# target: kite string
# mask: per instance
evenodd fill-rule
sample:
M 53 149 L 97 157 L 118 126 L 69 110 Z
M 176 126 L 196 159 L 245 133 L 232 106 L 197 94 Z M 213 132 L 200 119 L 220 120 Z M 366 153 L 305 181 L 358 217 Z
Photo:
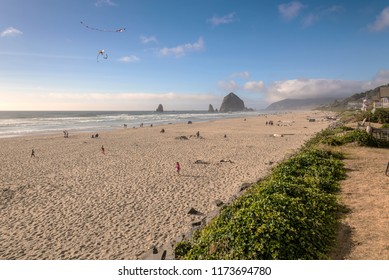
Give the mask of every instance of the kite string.
M 93 27 L 91 27 L 86 24 L 82 21 L 80 23 L 85 27 L 89 29 L 98 31 L 103 32 L 123 32 L 127 29 L 125 28 L 120 28 L 115 30 L 101 29 Z

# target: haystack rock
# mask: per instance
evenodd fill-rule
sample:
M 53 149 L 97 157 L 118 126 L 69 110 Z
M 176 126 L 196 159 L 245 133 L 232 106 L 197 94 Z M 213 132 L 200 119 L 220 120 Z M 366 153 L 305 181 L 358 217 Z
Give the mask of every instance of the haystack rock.
M 156 112 L 163 112 L 164 111 L 163 108 L 162 104 L 159 104 L 157 110 L 156 108 Z
M 213 107 L 212 104 L 209 104 L 208 112 L 210 113 L 214 113 L 215 112 Z
M 244 111 L 245 109 L 244 102 L 238 96 L 231 92 L 226 96 L 224 98 L 222 104 L 220 108 L 220 112 L 231 112 Z

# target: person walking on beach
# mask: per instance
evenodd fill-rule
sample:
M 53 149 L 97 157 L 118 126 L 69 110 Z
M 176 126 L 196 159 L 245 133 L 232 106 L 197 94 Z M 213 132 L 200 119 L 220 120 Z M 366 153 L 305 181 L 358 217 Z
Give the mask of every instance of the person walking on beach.
M 180 174 L 181 167 L 179 163 L 180 162 L 176 162 L 176 164 L 175 168 L 178 175 Z
M 35 157 L 35 153 L 34 149 L 32 149 L 31 156 L 31 157 Z
M 102 152 L 105 156 L 105 150 L 102 144 L 101 149 Z

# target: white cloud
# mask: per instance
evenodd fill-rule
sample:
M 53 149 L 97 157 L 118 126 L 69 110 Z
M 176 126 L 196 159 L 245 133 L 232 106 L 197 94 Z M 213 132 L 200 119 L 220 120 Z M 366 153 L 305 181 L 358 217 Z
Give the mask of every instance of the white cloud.
M 243 88 L 246 90 L 253 92 L 262 92 L 264 90 L 265 86 L 263 81 L 250 81 L 245 83 Z
M 263 92 L 265 88 L 264 82 L 260 80 L 256 81 L 248 81 L 243 84 L 239 83 L 234 79 L 228 79 L 230 80 L 220 80 L 218 83 L 218 87 L 226 91 L 234 92 L 242 90 L 258 93 L 256 92 Z M 248 71 L 244 71 L 242 72 L 238 72 L 231 74 L 231 78 L 242 78 L 246 80 L 250 78 L 250 75 Z
M 389 6 L 385 8 L 384 8 L 381 13 L 377 16 L 375 22 L 369 25 L 368 28 L 370 31 L 375 32 L 381 31 L 389 26 Z
M 111 0 L 99 0 L 95 2 L 95 6 L 99 7 L 106 6 L 117 6 L 117 4 Z
M 337 98 L 348 97 L 355 93 L 363 92 L 374 88 L 389 83 L 389 70 L 381 70 L 372 80 L 366 81 L 347 80 L 325 79 L 296 79 L 273 82 L 266 90 L 266 101 L 270 103 L 289 98 L 296 99 L 327 97 Z
M 143 34 L 140 38 L 142 43 L 144 44 L 153 43 L 157 43 L 158 41 L 156 37 L 154 36 L 143 36 Z
M 222 89 L 223 90 L 233 92 L 242 89 L 242 86 L 234 80 L 236 79 L 234 78 L 240 78 L 246 80 L 250 78 L 250 73 L 247 71 L 243 71 L 241 72 L 237 72 L 233 73 L 228 77 L 231 79 L 227 80 L 220 80 L 218 83 L 218 87 Z
M 218 86 L 222 89 L 231 92 L 239 90 L 242 87 L 234 80 L 225 81 L 223 80 L 218 82 Z
M 256 80 L 248 81 L 242 84 L 233 79 L 227 80 L 222 80 L 218 82 L 218 87 L 224 91 L 233 92 L 241 92 L 243 91 L 261 94 L 261 100 L 267 103 L 271 103 L 285 99 L 295 99 L 318 98 L 330 97 L 331 98 L 342 98 L 351 96 L 353 94 L 373 89 L 379 86 L 389 84 L 389 70 L 384 69 L 378 72 L 372 79 L 363 81 L 357 80 L 321 79 L 316 79 L 304 78 L 276 81 L 272 82 L 266 85 L 263 80 Z
M 305 7 L 301 2 L 297 1 L 293 1 L 293 2 L 281 4 L 278 6 L 278 10 L 282 17 L 286 20 L 291 20 L 298 16 L 299 12 Z
M 12 27 L 9 27 L 7 28 L 3 31 L 1 33 L 1 37 L 15 36 L 22 35 L 23 33 L 23 32 L 17 29 Z
M 141 60 L 140 59 L 139 57 L 135 55 L 130 55 L 132 56 L 125 56 L 120 58 L 119 61 L 127 63 L 137 62 Z
M 95 92 L 84 93 L 74 92 L 59 92 L 52 89 L 37 86 L 32 88 L 19 84 L 0 84 L 0 110 L 155 110 L 158 104 L 162 104 L 166 110 L 206 110 L 211 103 L 215 108 L 221 101 L 220 96 L 201 93 L 182 93 L 168 92 L 162 93 L 140 92 L 107 93 Z M 261 92 L 263 96 L 247 95 L 244 99 L 248 107 L 257 108 L 263 107 L 267 104 L 288 98 L 301 99 L 307 98 L 326 97 L 340 98 L 350 96 L 355 93 L 363 92 L 389 83 L 389 70 L 383 69 L 370 79 L 365 81 L 329 79 L 312 79 L 306 78 L 277 81 L 266 85 L 260 80 L 247 82 L 242 86 L 233 80 L 220 81 L 219 86 L 226 91 L 245 95 L 240 90 L 256 92 Z
M 302 20 L 302 24 L 305 28 L 311 26 L 322 19 L 324 17 L 339 13 L 345 9 L 341 5 L 333 5 L 328 7 L 318 7 L 304 16 Z M 282 18 L 289 21 L 295 18 L 300 14 L 303 9 L 308 7 L 297 1 L 293 1 L 293 2 L 281 4 L 278 6 L 278 10 Z
M 231 77 L 233 78 L 237 77 L 245 79 L 249 79 L 250 77 L 250 75 L 248 71 L 244 71 L 242 72 L 237 72 L 232 74 Z
M 237 20 L 235 16 L 237 14 L 234 12 L 231 13 L 223 16 L 221 17 L 215 16 L 211 17 L 213 18 L 207 19 L 207 22 L 210 22 L 214 27 L 223 24 L 227 24 L 233 22 Z
M 164 56 L 168 56 L 173 55 L 171 56 L 179 57 L 183 56 L 187 53 L 189 52 L 200 51 L 204 49 L 204 41 L 202 37 L 200 37 L 197 41 L 193 43 L 189 43 L 170 48 L 165 47 L 159 50 L 159 53 Z
M 277 81 L 271 84 L 268 88 L 266 96 L 266 100 L 269 102 L 274 102 L 285 99 L 298 99 L 322 97 L 338 97 L 348 95 L 360 89 L 363 83 L 356 81 L 333 80 L 329 79 L 292 79 L 294 80 Z
M 340 13 L 345 9 L 342 6 L 338 5 L 334 5 L 327 8 L 323 8 L 321 7 L 317 9 L 313 12 L 311 12 L 302 19 L 302 24 L 304 27 L 308 27 L 313 25 L 321 20 L 326 17 Z
M 219 102 L 220 97 L 212 95 L 199 93 L 194 93 L 190 94 L 170 92 L 162 93 L 84 93 L 69 92 L 33 93 L 26 93 L 25 91 L 18 94 L 2 94 L 1 98 L 6 102 L 0 104 L 0 110 L 85 110 L 155 110 L 159 104 L 163 104 L 165 110 L 206 110 L 211 102 L 215 104 Z
M 366 87 L 370 89 L 381 85 L 389 84 L 389 70 L 380 70 L 373 78 L 373 79 L 366 84 Z

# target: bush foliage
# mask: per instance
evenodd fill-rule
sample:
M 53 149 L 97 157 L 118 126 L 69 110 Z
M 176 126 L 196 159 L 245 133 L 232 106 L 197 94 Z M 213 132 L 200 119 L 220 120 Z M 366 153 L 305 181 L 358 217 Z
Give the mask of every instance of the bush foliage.
M 306 143 L 300 153 L 278 165 L 268 177 L 250 188 L 245 195 L 237 199 L 230 205 L 225 207 L 215 219 L 203 229 L 196 231 L 192 239 L 178 243 L 175 249 L 176 259 L 207 260 L 215 260 L 220 259 L 227 260 L 238 259 L 242 260 L 259 259 L 328 259 L 329 250 L 333 245 L 341 206 L 337 203 L 336 194 L 340 187 L 338 182 L 346 177 L 342 161 L 343 155 L 339 153 L 326 151 L 317 148 L 319 143 L 334 146 L 350 143 L 355 143 L 362 146 L 379 147 L 389 147 L 388 143 L 377 139 L 363 130 L 357 130 L 341 125 L 336 125 L 318 133 Z M 389 123 L 389 110 L 377 109 L 374 115 L 375 119 L 369 120 Z
M 373 122 L 381 123 L 381 124 L 385 123 L 389 123 L 389 109 L 383 108 L 377 108 L 374 113 L 374 114 L 370 111 L 364 112 L 359 115 L 358 118 L 359 121 L 363 120 L 365 118 L 370 121 Z
M 237 259 L 243 260 L 256 259 L 326 259 L 328 251 L 333 242 L 336 230 L 338 205 L 336 199 L 335 193 L 339 188 L 338 181 L 344 178 L 344 169 L 339 155 L 307 147 L 304 151 L 279 165 L 268 178 L 254 186 L 243 196 L 239 198 L 221 211 L 220 215 L 216 218 L 201 231 L 197 231 L 192 240 L 178 243 L 175 249 L 176 259 L 200 259 L 209 260 L 222 259 L 226 260 Z
M 342 131 L 342 127 L 332 131 L 328 131 L 324 138 L 322 136 L 320 142 L 331 146 L 338 146 L 343 145 L 349 143 L 355 143 L 360 146 L 374 147 L 383 148 L 389 148 L 389 143 L 385 141 L 376 138 L 371 135 L 364 130 L 354 130 L 350 131 L 346 129 Z

